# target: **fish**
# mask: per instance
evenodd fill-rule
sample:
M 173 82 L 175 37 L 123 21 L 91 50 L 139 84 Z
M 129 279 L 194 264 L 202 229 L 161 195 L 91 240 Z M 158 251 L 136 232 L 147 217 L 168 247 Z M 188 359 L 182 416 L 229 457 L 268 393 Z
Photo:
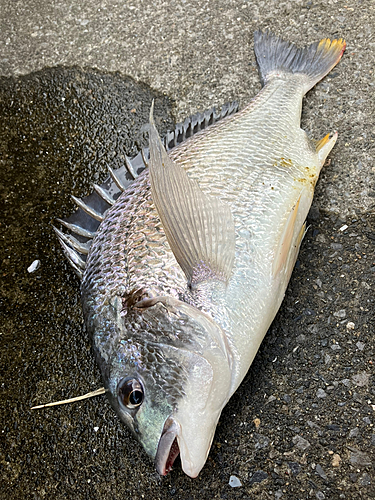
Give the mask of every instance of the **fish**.
M 100 186 L 94 184 L 94 193 L 85 199 L 74 198 L 80 209 L 68 219 L 60 221 L 70 232 L 56 231 L 66 256 L 80 278 L 83 313 L 109 401 L 119 417 L 130 429 L 152 459 L 159 474 L 164 476 L 171 470 L 176 457 L 180 455 L 182 469 L 191 478 L 197 477 L 207 459 L 221 412 L 244 378 L 282 302 L 306 229 L 306 220 L 320 171 L 337 139 L 337 132 L 329 133 L 320 141 L 312 141 L 300 127 L 303 96 L 338 63 L 346 47 L 344 39 L 323 39 L 302 49 L 268 31 L 254 33 L 254 48 L 262 85 L 261 91 L 239 112 L 235 102 L 227 106 L 219 114 L 213 109 L 187 119 L 161 140 L 153 118 L 153 104 L 150 111 L 149 147 L 132 159 L 126 158 L 125 165 L 116 172 L 109 167 L 110 177 Z

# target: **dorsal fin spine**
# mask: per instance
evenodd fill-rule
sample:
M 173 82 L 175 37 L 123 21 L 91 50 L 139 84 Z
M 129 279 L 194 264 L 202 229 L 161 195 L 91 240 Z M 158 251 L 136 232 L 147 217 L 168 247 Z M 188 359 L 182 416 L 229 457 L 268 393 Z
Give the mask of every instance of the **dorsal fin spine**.
M 72 198 L 76 205 L 89 215 L 100 222 L 104 219 L 104 214 L 99 213 L 94 209 L 85 204 L 81 199 L 71 195 Z
M 133 179 L 135 179 L 137 176 L 137 174 L 134 170 L 133 166 L 129 157 L 125 155 L 125 165 L 127 170 Z
M 88 254 L 91 243 L 90 239 L 88 243 L 82 243 L 80 242 L 75 238 L 71 235 L 66 235 L 56 228 L 54 226 L 54 229 L 59 238 L 64 241 L 67 245 L 71 246 L 75 250 L 80 253 L 84 255 Z
M 110 205 L 114 205 L 115 201 L 109 194 L 107 191 L 106 191 L 100 186 L 96 184 L 93 184 L 94 189 L 101 198 Z
M 125 191 L 125 187 L 122 183 L 118 176 L 116 174 L 114 170 L 109 166 L 107 166 L 109 173 L 111 177 L 116 185 L 121 191 Z
M 70 223 L 62 219 L 57 218 L 56 220 L 59 222 L 72 232 L 78 235 L 91 239 L 94 237 L 95 233 L 90 231 L 75 224 Z

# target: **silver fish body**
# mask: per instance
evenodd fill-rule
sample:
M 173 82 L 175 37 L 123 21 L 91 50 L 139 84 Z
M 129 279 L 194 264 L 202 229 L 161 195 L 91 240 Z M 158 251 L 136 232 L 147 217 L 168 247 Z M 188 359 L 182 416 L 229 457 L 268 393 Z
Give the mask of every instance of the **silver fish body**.
M 326 157 L 336 141 L 337 134 L 325 138 L 315 145 L 299 127 L 303 95 L 339 61 L 345 47 L 345 42 L 324 40 L 305 49 L 300 49 L 269 34 L 256 33 L 255 48 L 264 87 L 255 99 L 241 111 L 221 120 L 172 149 L 167 156 L 151 118 L 149 167 L 123 192 L 108 210 L 91 243 L 82 279 L 82 300 L 85 317 L 110 400 L 121 419 L 129 425 L 151 457 L 155 458 L 157 469 L 162 475 L 169 471 L 178 452 L 184 471 L 192 477 L 197 476 L 206 460 L 221 411 L 244 377 L 282 301 L 305 230 L 304 222 L 312 201 L 315 184 Z

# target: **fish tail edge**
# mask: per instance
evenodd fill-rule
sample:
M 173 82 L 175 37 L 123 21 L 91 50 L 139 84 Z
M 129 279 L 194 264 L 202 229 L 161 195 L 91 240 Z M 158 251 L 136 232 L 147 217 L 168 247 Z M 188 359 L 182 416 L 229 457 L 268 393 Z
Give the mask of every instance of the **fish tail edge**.
M 346 46 L 345 40 L 341 39 L 330 40 L 329 38 L 325 38 L 308 46 L 303 48 L 299 48 L 294 44 L 284 40 L 268 31 L 262 32 L 257 30 L 254 35 L 254 49 L 257 61 L 262 84 L 264 85 L 274 78 L 279 78 L 286 74 L 301 74 L 306 76 L 305 81 L 305 93 L 309 90 L 319 81 L 330 72 L 335 65 L 339 62 L 345 50 Z

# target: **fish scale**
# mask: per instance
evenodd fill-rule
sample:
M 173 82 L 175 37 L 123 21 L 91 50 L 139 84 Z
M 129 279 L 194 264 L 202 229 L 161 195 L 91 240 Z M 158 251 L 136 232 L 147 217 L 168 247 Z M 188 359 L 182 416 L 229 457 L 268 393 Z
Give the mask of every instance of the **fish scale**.
M 167 474 L 179 451 L 183 470 L 194 478 L 206 461 L 221 411 L 244 377 L 283 299 L 305 230 L 305 219 L 311 204 L 319 172 L 338 135 L 327 136 L 315 145 L 299 127 L 303 95 L 337 64 L 346 46 L 343 41 L 326 39 L 302 49 L 268 33 L 256 32 L 254 46 L 264 87 L 248 106 L 232 116 L 226 110 L 217 122 L 215 113 L 209 112 L 187 121 L 161 142 L 150 111 L 150 149 L 127 163 L 126 171 L 111 172 L 115 188 L 108 181 L 95 192 L 100 196 L 77 201 L 82 211 L 102 222 L 97 226 L 78 214 L 77 240 L 57 232 L 65 252 L 77 272 L 83 274 L 81 287 L 84 315 L 110 402 L 119 416 L 137 436 L 147 453 L 154 458 L 159 474 Z M 97 227 L 92 242 L 89 235 Z M 88 251 L 87 259 L 79 254 Z

